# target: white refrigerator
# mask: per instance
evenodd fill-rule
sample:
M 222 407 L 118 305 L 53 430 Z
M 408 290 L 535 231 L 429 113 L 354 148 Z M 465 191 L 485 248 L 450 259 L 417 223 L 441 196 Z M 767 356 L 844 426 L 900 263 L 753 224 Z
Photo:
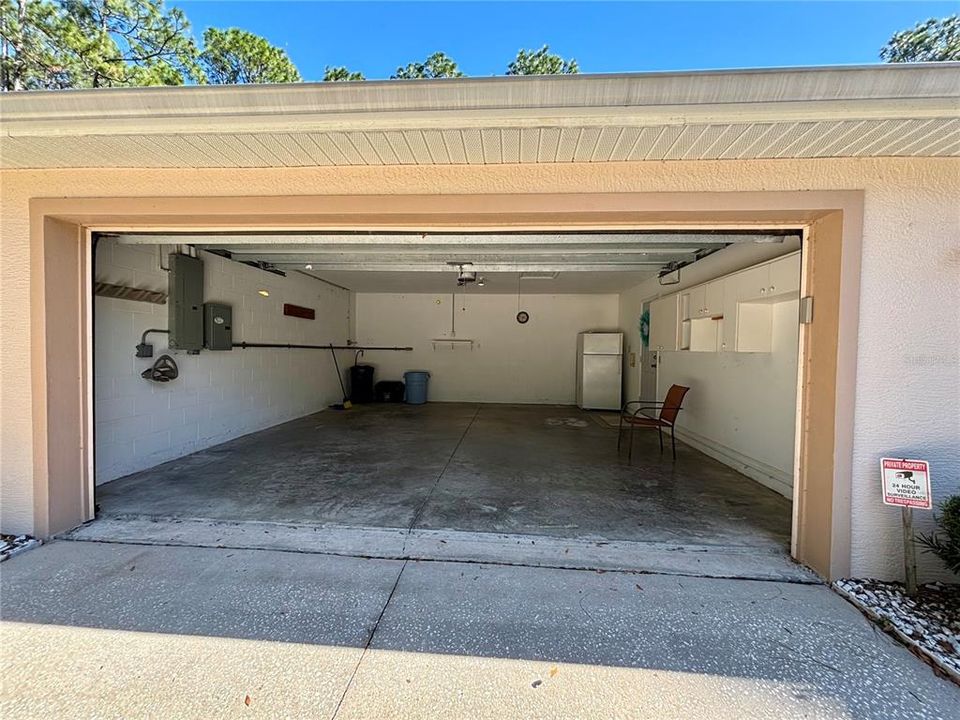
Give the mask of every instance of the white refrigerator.
M 607 332 L 586 332 L 578 334 L 577 360 L 577 406 L 584 409 L 620 410 L 621 406 L 623 334 Z

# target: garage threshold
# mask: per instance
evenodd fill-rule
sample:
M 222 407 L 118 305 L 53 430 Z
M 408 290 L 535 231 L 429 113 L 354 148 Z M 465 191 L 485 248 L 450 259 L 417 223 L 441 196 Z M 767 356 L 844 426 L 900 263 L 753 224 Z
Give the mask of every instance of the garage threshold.
M 59 537 L 69 540 L 92 542 L 260 550 L 397 560 L 474 562 L 480 564 L 690 576 L 712 578 L 729 578 L 817 584 L 822 580 L 782 552 L 770 549 L 742 546 L 564 538 L 548 536 L 465 531 L 368 527 L 324 527 L 249 521 L 237 523 L 198 519 L 159 519 L 155 517 L 113 517 L 96 520 Z

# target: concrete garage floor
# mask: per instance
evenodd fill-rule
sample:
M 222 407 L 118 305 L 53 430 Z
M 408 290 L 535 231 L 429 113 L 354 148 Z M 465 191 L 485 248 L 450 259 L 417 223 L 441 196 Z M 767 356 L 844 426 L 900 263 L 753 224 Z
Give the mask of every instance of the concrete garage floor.
M 591 414 L 566 406 L 430 404 L 359 406 L 348 412 L 327 411 L 259 432 L 97 487 L 101 516 L 254 521 L 306 525 L 473 531 L 612 541 L 707 544 L 785 551 L 789 544 L 790 504 L 786 499 L 681 443 L 676 465 L 658 451 L 656 432 L 638 430 L 632 467 L 616 450 L 616 433 Z
M 0 713 L 3 719 L 100 717 L 251 718 L 712 718 L 936 719 L 960 716 L 960 688 L 935 677 L 928 667 L 865 620 L 858 611 L 823 585 L 466 564 L 335 557 L 285 552 L 89 543 L 59 540 L 0 565 L 0 641 L 4 650 Z

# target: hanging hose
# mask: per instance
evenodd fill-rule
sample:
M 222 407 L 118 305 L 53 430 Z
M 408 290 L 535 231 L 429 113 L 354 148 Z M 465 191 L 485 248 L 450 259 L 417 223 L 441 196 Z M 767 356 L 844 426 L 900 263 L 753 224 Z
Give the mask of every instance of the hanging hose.
M 153 365 L 141 373 L 141 377 L 148 380 L 156 382 L 168 382 L 178 377 L 178 366 L 171 356 L 165 354 L 156 359 Z

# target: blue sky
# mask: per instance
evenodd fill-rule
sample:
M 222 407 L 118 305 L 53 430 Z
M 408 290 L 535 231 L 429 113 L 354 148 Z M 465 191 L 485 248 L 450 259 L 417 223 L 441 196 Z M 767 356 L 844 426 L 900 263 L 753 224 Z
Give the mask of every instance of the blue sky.
M 388 78 L 399 65 L 422 59 L 440 49 L 455 59 L 466 74 L 477 76 L 501 74 L 520 47 L 537 48 L 544 44 L 565 57 L 578 59 L 582 72 L 611 72 L 864 63 L 879 62 L 878 51 L 893 33 L 931 17 L 944 17 L 958 11 L 957 2 L 463 2 L 266 2 L 219 0 L 167 0 L 185 11 L 198 37 L 207 26 L 238 27 L 255 32 L 287 50 L 306 80 L 321 79 L 325 65 L 345 65 L 372 78 Z

